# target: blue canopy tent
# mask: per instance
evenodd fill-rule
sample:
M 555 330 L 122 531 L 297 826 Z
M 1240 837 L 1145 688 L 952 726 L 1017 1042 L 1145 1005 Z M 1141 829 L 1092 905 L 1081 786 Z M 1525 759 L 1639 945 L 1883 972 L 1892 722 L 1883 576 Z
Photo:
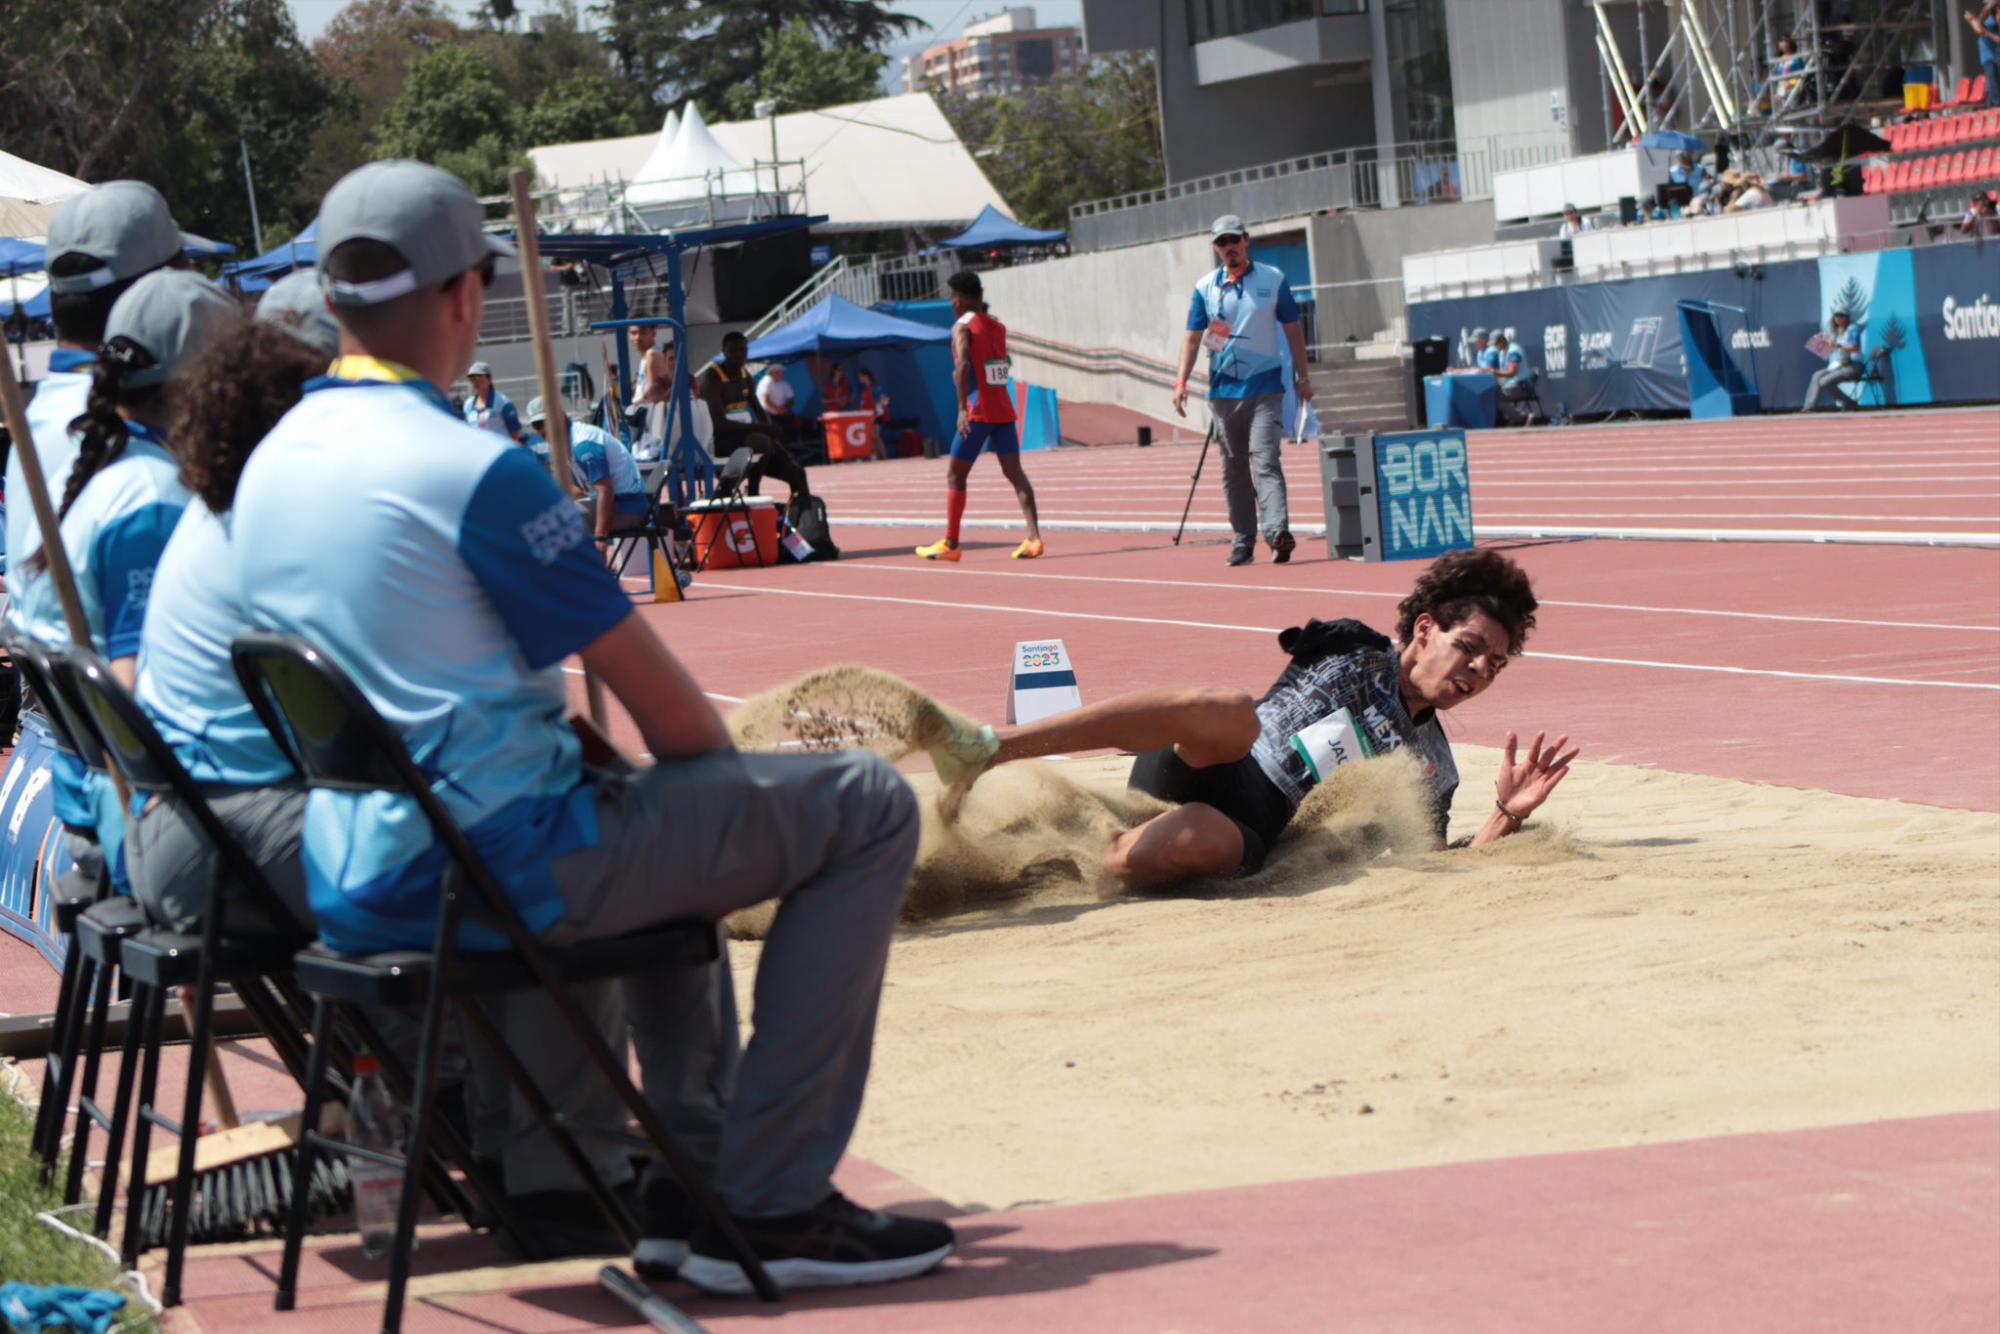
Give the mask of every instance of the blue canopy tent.
M 237 282 L 244 291 L 258 290 L 295 269 L 315 266 L 317 257 L 316 236 L 318 223 L 316 218 L 288 242 L 247 260 L 224 264 L 224 276 Z
M 810 227 L 827 220 L 826 215 L 798 215 L 747 223 L 647 234 L 541 234 L 538 239 L 543 260 L 587 263 L 607 270 L 611 284 L 610 318 L 591 327 L 612 329 L 630 323 L 624 283 L 627 274 L 650 269 L 653 261 L 662 261 L 670 323 L 684 330 L 686 294 L 679 266 L 686 250 L 750 241 Z M 713 488 L 713 462 L 694 434 L 690 392 L 693 370 L 686 355 L 676 359 L 676 375 L 671 398 L 670 421 L 680 424 L 679 438 L 668 441 L 665 458 L 669 470 L 668 489 L 673 503 L 683 506 L 696 495 L 707 495 Z M 620 385 L 630 385 L 632 374 L 628 345 L 622 337 L 616 343 Z
M 1707 151 L 1707 146 L 1700 138 L 1675 130 L 1660 130 L 1645 134 L 1638 141 L 1640 147 L 1690 153 L 1698 156 Z
M 851 356 L 875 374 L 879 388 L 890 396 L 893 417 L 918 419 L 922 435 L 945 439 L 956 416 L 952 400 L 949 326 L 919 322 L 859 306 L 837 295 L 830 295 L 800 317 L 752 342 L 748 351 L 752 360 L 785 363 L 796 394 L 795 410 L 805 417 L 820 412 L 819 376 L 812 371 L 815 361 Z
M 1042 230 L 1027 227 L 1006 216 L 989 203 L 965 231 L 938 243 L 937 249 L 985 250 L 1025 245 L 1048 245 L 1066 241 L 1066 232 L 1061 230 Z

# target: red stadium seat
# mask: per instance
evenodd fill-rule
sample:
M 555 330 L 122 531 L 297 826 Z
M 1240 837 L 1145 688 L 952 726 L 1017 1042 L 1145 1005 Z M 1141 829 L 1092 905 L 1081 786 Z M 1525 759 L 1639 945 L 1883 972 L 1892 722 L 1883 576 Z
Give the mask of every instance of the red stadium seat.
M 1961 151 L 1952 157 L 1948 177 L 1949 183 L 1962 183 L 1970 179 L 1972 174 L 1972 159 L 1969 153 Z
M 1984 104 L 1987 92 L 1987 77 L 1982 74 L 1975 79 L 1971 92 L 1971 100 L 1977 103 Z
M 1921 159 L 1912 185 L 1918 189 L 1930 189 L 1938 183 L 1940 159 L 1936 155 Z
M 1954 96 L 1946 105 L 1955 107 L 1965 105 L 1969 102 L 1972 80 L 1970 76 L 1964 76 L 1958 81 Z
M 1891 124 L 1884 128 L 1883 134 L 1890 146 L 1891 152 L 1898 152 L 1902 151 L 1905 128 L 1902 124 Z
M 1904 192 L 1909 189 L 1911 171 L 1913 164 L 1909 161 L 1903 160 L 1892 163 L 1889 172 L 1888 180 L 1885 186 L 1885 192 L 1894 194 Z
M 1881 169 L 1872 163 L 1864 165 L 1862 170 L 1863 190 L 1864 195 L 1872 195 L 1880 192 L 1881 176 Z

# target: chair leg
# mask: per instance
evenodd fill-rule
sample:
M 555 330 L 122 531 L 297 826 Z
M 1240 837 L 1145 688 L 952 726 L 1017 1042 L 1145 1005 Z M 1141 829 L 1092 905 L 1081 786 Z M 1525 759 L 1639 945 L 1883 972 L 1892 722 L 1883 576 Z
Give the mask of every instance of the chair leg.
M 54 1041 L 60 1064 L 52 1057 L 48 1069 L 57 1072 L 54 1091 L 45 1089 L 43 1107 L 47 1120 L 39 1147 L 42 1160 L 42 1177 L 45 1185 L 53 1184 L 61 1149 L 61 1139 L 68 1120 L 70 1101 L 75 1089 L 76 1062 L 80 1054 L 96 978 L 97 962 L 85 955 L 81 961 L 75 981 L 72 1002 L 58 1027 Z M 72 941 L 72 953 L 82 953 Z
M 40 1101 L 31 1140 L 31 1152 L 51 1164 L 54 1156 L 44 1148 L 51 1140 L 60 1141 L 60 1130 L 50 1131 L 51 1123 L 59 1126 L 64 1118 L 60 1109 L 64 1104 L 60 1076 L 65 1064 L 63 1049 L 76 1004 L 78 978 L 85 965 L 75 931 L 66 933 L 64 961 L 60 977 L 58 997 L 51 1028 L 49 1054 L 45 1061 Z
M 287 1311 L 294 1309 L 297 1283 L 307 1212 L 307 1198 L 318 1151 L 317 1136 L 326 1072 L 331 1009 L 325 998 L 315 998 L 300 1136 L 294 1159 L 292 1200 L 287 1219 L 280 1272 L 274 1300 L 274 1310 Z
M 93 994 L 84 1058 L 84 1066 L 77 1089 L 79 1108 L 63 1199 L 64 1206 L 73 1205 L 80 1200 L 90 1137 L 95 1123 L 84 1104 L 94 1104 L 109 1009 L 114 969 L 107 964 L 99 969 Z
M 414 1112 L 405 1151 L 405 1175 L 400 1193 L 397 1223 L 390 1258 L 390 1271 L 382 1327 L 386 1334 L 395 1334 L 399 1329 L 411 1267 L 421 1171 L 412 1172 L 409 1165 L 426 1162 L 435 1110 L 435 1089 L 440 1066 L 445 1005 L 443 973 L 450 965 L 449 947 L 439 952 L 438 972 L 427 995 L 416 1076 Z
M 168 1251 L 162 1302 L 167 1307 L 179 1306 L 195 1178 L 195 1166 L 212 1039 L 212 1014 L 215 988 L 213 952 L 202 951 L 195 986 L 188 1068 L 180 1129 L 176 1178 L 173 1184 Z
M 94 1235 L 107 1238 L 120 1177 L 120 1164 L 130 1120 L 142 1049 L 143 1019 L 153 988 L 135 986 L 129 1009 L 111 1124 L 94 1223 Z M 143 1190 L 143 1165 L 139 1165 L 138 1191 L 128 1191 L 128 1208 L 136 1208 Z
M 149 1154 L 153 1107 L 157 1093 L 162 1028 L 166 997 L 164 989 L 148 989 L 144 1014 L 133 1013 L 132 1022 L 144 1024 L 144 1055 L 135 1103 L 131 1176 L 127 1190 L 138 1203 L 128 1209 L 121 1247 L 121 1262 L 127 1267 L 134 1265 L 143 1249 L 143 1204 L 146 1198 L 145 1172 Z

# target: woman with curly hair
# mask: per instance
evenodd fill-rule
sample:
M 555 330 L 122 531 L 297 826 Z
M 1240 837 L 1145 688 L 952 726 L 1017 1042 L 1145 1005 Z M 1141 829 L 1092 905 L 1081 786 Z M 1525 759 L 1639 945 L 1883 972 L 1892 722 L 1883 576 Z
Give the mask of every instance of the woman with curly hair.
M 318 283 L 309 273 L 301 284 L 289 279 L 268 291 L 254 322 L 241 322 L 218 339 L 184 379 L 171 429 L 179 445 L 180 480 L 193 498 L 158 561 L 139 651 L 136 696 L 220 818 L 264 871 L 295 920 L 269 923 L 251 914 L 248 904 L 230 904 L 227 924 L 235 932 L 308 934 L 311 923 L 298 849 L 307 795 L 289 762 L 255 716 L 230 667 L 231 640 L 251 628 L 232 577 L 237 565 L 230 557 L 230 513 L 241 472 L 260 441 L 300 399 L 306 382 L 325 371 L 338 345 L 313 318 Z M 127 853 L 133 890 L 154 920 L 181 931 L 199 930 L 201 902 L 220 871 L 210 841 L 178 801 L 167 796 L 151 803 L 132 830 Z
M 147 274 L 131 286 L 110 308 L 84 413 L 70 424 L 78 442 L 75 459 L 50 479 L 51 492 L 59 497 L 58 527 L 92 645 L 120 681 L 131 686 L 155 567 L 188 499 L 168 432 L 184 372 L 207 344 L 241 316 L 235 301 L 212 282 L 186 270 L 168 269 Z M 106 866 L 114 883 L 123 885 L 122 818 L 108 785 L 89 774 L 74 755 L 59 754 L 52 773 L 57 813 L 72 832 L 72 850 L 87 875 Z M 15 615 L 28 637 L 49 644 L 69 643 L 71 636 L 44 548 L 40 546 L 11 573 Z
M 1486 691 L 1520 650 L 1534 627 L 1537 604 L 1526 572 L 1498 551 L 1478 550 L 1449 554 L 1431 565 L 1400 604 L 1394 642 L 1356 620 L 1309 621 L 1278 636 L 1290 662 L 1261 700 L 1227 688 L 1137 691 L 1018 728 L 969 730 L 931 752 L 943 783 L 957 788 L 994 763 L 1068 751 L 1109 748 L 1137 753 L 1128 784 L 1177 806 L 1119 837 L 1107 852 L 1107 869 L 1135 888 L 1158 888 L 1192 876 L 1250 875 L 1258 870 L 1308 793 L 1342 763 L 1408 747 L 1423 763 L 1441 847 L 1459 775 L 1438 715 Z M 1525 758 L 1510 731 L 1496 785 L 1496 801 L 1468 845 L 1478 847 L 1516 832 L 1557 787 L 1577 753 L 1562 736 L 1546 748 L 1539 733 Z

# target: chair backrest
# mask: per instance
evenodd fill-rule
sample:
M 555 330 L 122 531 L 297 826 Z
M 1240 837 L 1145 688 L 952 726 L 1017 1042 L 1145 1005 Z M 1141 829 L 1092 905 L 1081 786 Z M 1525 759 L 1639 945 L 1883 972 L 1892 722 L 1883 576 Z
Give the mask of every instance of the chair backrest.
M 741 446 L 729 456 L 718 476 L 718 488 L 724 483 L 741 484 L 754 462 L 754 454 L 750 446 Z
M 403 787 L 405 773 L 417 771 L 401 741 L 344 671 L 313 646 L 296 637 L 259 632 L 241 635 L 231 644 L 231 664 L 255 713 L 310 787 L 350 791 L 394 790 Z
M 130 692 L 118 681 L 98 653 L 72 646 L 49 655 L 49 665 L 59 685 L 75 701 L 80 719 L 137 791 L 173 795 L 185 813 L 200 825 L 231 877 L 251 894 L 257 905 L 273 922 L 289 921 L 291 915 L 265 873 L 216 816 L 199 787 Z M 203 922 L 214 922 L 214 887 L 211 883 L 202 911 Z
M 76 706 L 54 674 L 48 646 L 22 636 L 8 635 L 7 647 L 23 679 L 34 693 L 60 747 L 77 756 L 88 768 L 101 772 L 105 770 L 105 759 L 94 734 L 73 717 Z
M 476 890 L 484 921 L 496 926 L 518 946 L 530 936 L 501 885 L 409 753 L 400 736 L 341 667 L 309 642 L 294 636 L 257 632 L 236 637 L 231 646 L 232 663 L 245 694 L 267 729 L 292 758 L 309 787 L 348 791 L 394 791 L 416 802 L 439 841 Z M 457 895 L 445 894 L 440 909 L 440 939 L 455 938 L 459 908 Z

